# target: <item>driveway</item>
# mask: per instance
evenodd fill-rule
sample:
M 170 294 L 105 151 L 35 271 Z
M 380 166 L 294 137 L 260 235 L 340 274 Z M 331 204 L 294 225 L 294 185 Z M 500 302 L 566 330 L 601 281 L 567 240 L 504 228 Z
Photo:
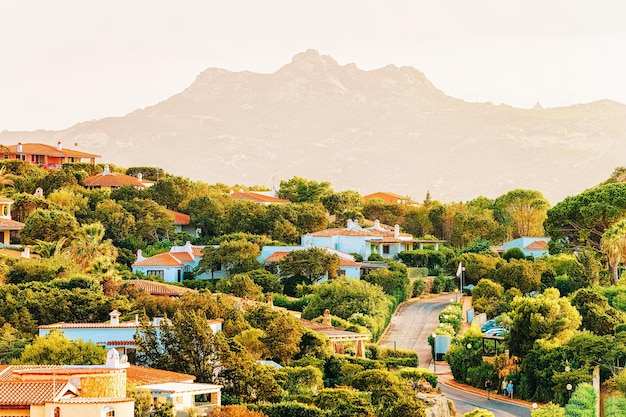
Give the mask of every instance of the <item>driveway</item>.
M 410 301 L 397 310 L 390 323 L 389 327 L 379 342 L 380 346 L 412 350 L 418 353 L 420 366 L 434 371 L 431 352 L 427 340 L 429 335 L 433 333 L 439 324 L 438 315 L 453 299 L 455 295 L 446 294 L 437 296 L 432 296 Z M 521 406 L 504 400 L 494 399 L 488 401 L 482 391 L 454 383 L 447 363 L 439 360 L 436 364 L 436 372 L 439 376 L 441 390 L 449 399 L 453 400 L 458 412 L 467 412 L 479 407 L 492 411 L 496 417 L 530 417 L 530 409 L 526 406 Z

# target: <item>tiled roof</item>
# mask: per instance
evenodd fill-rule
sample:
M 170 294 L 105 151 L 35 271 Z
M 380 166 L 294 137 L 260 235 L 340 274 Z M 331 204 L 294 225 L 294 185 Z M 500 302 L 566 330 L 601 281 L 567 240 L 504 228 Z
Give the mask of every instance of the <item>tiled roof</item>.
M 0 197 L 0 203 L 14 203 L 14 200 L 9 199 L 4 197 Z
M 128 322 L 122 322 L 116 325 L 110 324 L 110 322 L 100 323 L 88 323 L 84 322 L 70 323 L 61 322 L 52 324 L 38 326 L 39 329 L 58 329 L 81 328 L 130 328 L 137 327 L 140 325 L 134 321 Z
M 131 265 L 134 266 L 141 266 L 145 267 L 152 266 L 167 266 L 172 267 L 183 266 L 183 262 L 192 263 L 194 260 L 191 255 L 187 252 L 165 252 L 136 262 Z
M 384 232 L 364 230 L 355 230 L 344 228 L 331 228 L 307 234 L 309 236 L 322 237 L 345 236 L 380 236 Z
M 360 267 L 361 265 L 361 263 L 351 260 L 343 258 L 344 257 L 339 257 L 340 261 L 340 266 L 344 267 L 353 266 L 357 267 L 356 266 Z
M 22 256 L 23 252 L 21 251 L 4 248 L 0 248 L 0 255 L 4 255 L 13 258 L 18 258 L 16 259 L 22 258 Z M 32 258 L 36 258 L 36 259 L 40 258 L 40 255 L 32 253 L 30 253 L 29 257 Z
M 131 365 L 126 371 L 128 381 L 138 385 L 143 385 L 156 384 L 170 382 L 183 382 L 195 380 L 195 376 L 186 374 L 162 370 Z
M 174 217 L 174 225 L 189 225 L 190 223 L 190 216 L 186 214 L 177 212 L 173 210 L 167 209 L 166 208 L 167 213 L 168 213 Z
M 525 247 L 524 249 L 527 250 L 546 250 L 548 243 L 545 241 L 535 241 Z
M 64 149 L 58 150 L 56 146 L 38 143 L 21 143 L 22 149 L 20 154 L 24 154 L 43 155 L 59 157 L 76 157 L 93 158 L 100 157 L 100 155 L 83 152 L 71 149 Z M 18 144 L 7 146 L 11 154 L 19 153 L 17 151 Z
M 145 188 L 145 184 L 140 181 L 135 177 L 118 173 L 104 172 L 99 174 L 86 178 L 83 183 L 86 187 L 116 187 L 131 186 L 141 188 Z
M 55 396 L 59 395 L 65 388 L 65 384 L 53 381 L 5 381 L 0 383 L 0 408 L 3 406 L 19 406 L 42 405 L 47 402 L 53 400 Z
M 231 194 L 231 198 L 235 199 L 252 201 L 258 203 L 275 203 L 282 204 L 291 203 L 291 200 L 282 199 L 252 192 L 239 192 Z
M 135 341 L 133 340 L 127 340 L 123 341 L 107 341 L 106 345 L 109 346 L 130 346 L 135 345 Z
M 174 285 L 167 284 L 159 282 L 146 280 L 129 280 L 131 281 L 126 281 L 137 288 L 147 292 L 152 295 L 169 296 L 180 296 L 185 293 L 189 292 L 193 292 L 194 290 L 185 287 L 181 287 Z
M 375 198 L 381 196 L 387 196 L 391 198 L 403 200 L 407 200 L 410 199 L 406 196 L 404 196 L 397 194 L 389 192 L 377 192 L 370 194 L 363 196 L 363 198 L 367 200 L 369 198 Z
M 264 260 L 264 263 L 274 263 L 278 262 L 284 258 L 289 252 L 279 251 L 277 251 Z
M 76 397 L 72 398 L 62 398 L 55 402 L 69 404 L 105 404 L 114 403 L 133 402 L 136 400 L 133 398 L 123 398 L 91 397 Z
M 19 230 L 23 228 L 24 227 L 24 223 L 5 218 L 0 218 L 0 230 Z

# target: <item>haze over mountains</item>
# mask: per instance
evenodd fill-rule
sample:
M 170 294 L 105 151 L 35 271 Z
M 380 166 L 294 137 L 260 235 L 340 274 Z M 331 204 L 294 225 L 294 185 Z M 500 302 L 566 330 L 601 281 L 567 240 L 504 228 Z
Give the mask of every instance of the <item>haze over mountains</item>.
M 515 188 L 538 189 L 554 204 L 568 195 L 576 194 L 606 179 L 617 166 L 626 165 L 626 105 L 607 100 L 567 107 L 522 109 L 488 103 L 472 103 L 447 96 L 430 83 L 416 68 L 390 66 L 365 72 L 353 64 L 339 65 L 333 58 L 309 50 L 295 56 L 291 62 L 270 75 L 211 68 L 201 73 L 187 89 L 159 103 L 126 115 L 81 123 L 61 131 L 0 132 L 0 143 L 37 142 L 55 144 L 59 139 L 66 147 L 78 142 L 80 150 L 103 155 L 99 161 L 125 166 L 160 166 L 170 173 L 212 183 L 278 186 L 280 181 L 296 176 L 322 181 L 330 181 L 336 191 L 354 189 L 364 194 L 377 191 L 392 191 L 421 201 L 429 190 L 433 199 L 444 201 L 465 201 L 481 195 L 493 198 Z

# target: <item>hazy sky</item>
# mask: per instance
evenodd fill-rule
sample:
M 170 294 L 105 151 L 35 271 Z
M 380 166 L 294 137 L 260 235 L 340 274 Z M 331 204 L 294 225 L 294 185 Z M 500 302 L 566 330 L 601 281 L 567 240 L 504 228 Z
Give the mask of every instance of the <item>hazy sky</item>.
M 0 130 L 62 129 L 82 121 L 120 115 L 157 103 L 186 88 L 208 66 L 270 74 L 289 62 L 294 55 L 309 48 L 333 57 L 340 65 L 355 63 L 360 69 L 373 69 L 390 64 L 416 67 L 446 94 L 469 101 L 488 101 L 529 108 L 539 101 L 545 107 L 567 105 L 607 98 L 626 103 L 626 1 L 536 0 L 429 0 L 376 1 L 358 0 L 275 0 L 253 1 L 231 0 L 168 1 L 152 0 L 39 0 L 2 0 L 0 4 Z

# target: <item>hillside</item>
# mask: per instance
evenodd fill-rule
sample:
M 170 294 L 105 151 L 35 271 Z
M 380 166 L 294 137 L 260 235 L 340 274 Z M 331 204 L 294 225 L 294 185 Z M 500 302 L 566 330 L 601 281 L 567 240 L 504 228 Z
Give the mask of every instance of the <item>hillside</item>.
M 364 194 L 380 190 L 395 192 L 421 201 L 429 189 L 433 198 L 445 201 L 467 200 L 480 195 L 495 197 L 514 188 L 538 189 L 554 204 L 566 196 L 577 193 L 607 178 L 616 166 L 624 165 L 622 154 L 626 154 L 626 106 L 609 100 L 558 108 L 522 109 L 488 103 L 470 103 L 447 96 L 430 83 L 423 74 L 414 68 L 390 66 L 370 71 L 359 70 L 354 64 L 340 65 L 330 57 L 309 50 L 294 56 L 293 61 L 271 74 L 233 72 L 216 68 L 207 69 L 185 90 L 159 103 L 126 115 L 81 123 L 62 131 L 0 132 L 0 143 L 11 144 L 18 142 L 78 143 L 81 150 L 102 154 L 102 160 L 124 166 L 150 165 L 163 167 L 166 171 L 211 183 L 272 185 L 296 175 L 310 179 L 330 181 L 336 190 L 355 189 Z

